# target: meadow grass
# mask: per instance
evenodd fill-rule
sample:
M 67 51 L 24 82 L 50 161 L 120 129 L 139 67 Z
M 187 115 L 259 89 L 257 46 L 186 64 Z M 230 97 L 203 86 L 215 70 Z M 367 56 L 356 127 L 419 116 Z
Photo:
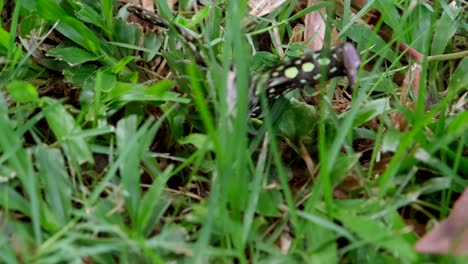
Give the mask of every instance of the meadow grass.
M 350 0 L 342 1 L 342 16 L 326 21 L 339 29 L 339 38 L 354 42 L 362 57 L 358 86 L 347 98 L 341 91 L 346 82 L 339 78 L 304 90 L 306 97 L 316 99 L 318 104 L 305 104 L 297 92 L 289 95 L 290 100 L 269 109 L 263 97 L 264 117 L 253 120 L 249 117 L 249 85 L 252 75 L 280 62 L 280 48 L 289 58 L 305 52 L 304 44 L 291 42 L 294 21 L 323 6 L 333 15 L 337 5 L 326 2 L 295 12 L 296 1 L 290 1 L 263 18 L 252 18 L 247 28 L 247 1 L 215 1 L 196 11 L 187 8 L 189 1 L 179 1 L 179 16 L 163 1 L 156 1 L 156 7 L 162 17 L 196 32 L 201 36 L 198 44 L 206 65 L 198 65 L 176 29 L 163 32 L 141 31 L 141 27 L 128 21 L 128 11 L 113 0 L 84 1 L 20 1 L 0 1 L 2 20 L 0 37 L 0 263 L 465 263 L 466 257 L 441 256 L 418 253 L 413 248 L 420 235 L 417 230 L 428 228 L 449 215 L 451 205 L 468 184 L 468 116 L 466 106 L 468 61 L 466 57 L 466 13 L 446 2 L 370 1 L 353 15 Z M 409 73 L 416 59 L 394 47 L 400 43 L 408 44 L 422 55 L 420 80 L 417 91 L 403 90 L 396 77 Z M 260 48 L 260 36 L 273 37 L 276 29 L 284 42 L 269 45 L 267 50 Z M 381 15 L 374 28 L 360 21 L 373 10 L 378 10 Z M 392 33 L 389 41 L 376 33 L 381 29 Z M 332 44 L 335 38 L 328 29 L 326 40 Z M 235 107 L 230 96 L 234 89 L 237 97 Z

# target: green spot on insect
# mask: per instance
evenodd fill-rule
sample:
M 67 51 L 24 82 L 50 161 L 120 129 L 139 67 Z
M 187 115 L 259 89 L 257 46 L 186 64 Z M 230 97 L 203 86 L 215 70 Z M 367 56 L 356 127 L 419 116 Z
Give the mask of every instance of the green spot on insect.
M 307 63 L 302 64 L 302 70 L 305 72 L 312 72 L 314 70 L 315 66 L 314 64 L 310 62 L 305 62 Z
M 326 58 L 321 58 L 317 60 L 319 64 L 323 66 L 326 65 L 330 64 L 330 59 Z
M 299 70 L 295 67 L 289 67 L 291 68 L 287 68 L 284 72 L 284 74 L 286 77 L 291 79 L 296 78 L 299 73 Z

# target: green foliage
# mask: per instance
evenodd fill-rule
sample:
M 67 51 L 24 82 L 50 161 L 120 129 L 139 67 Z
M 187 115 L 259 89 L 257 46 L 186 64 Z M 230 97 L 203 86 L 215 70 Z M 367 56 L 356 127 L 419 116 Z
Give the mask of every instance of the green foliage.
M 291 1 L 252 24 L 247 24 L 247 1 L 200 1 L 205 4 L 194 13 L 190 1 L 179 1 L 177 13 L 164 1 L 155 1 L 158 12 L 172 25 L 170 29 L 148 30 L 129 22 L 126 6 L 118 7 L 116 1 L 67 1 L 40 0 L 36 1 L 0 1 L 3 16 L 0 34 L 0 263 L 168 263 L 414 263 L 464 261 L 454 257 L 436 257 L 415 252 L 413 247 L 418 237 L 405 221 L 428 225 L 448 215 L 454 199 L 468 184 L 468 115 L 465 111 L 468 61 L 458 50 L 455 37 L 466 32 L 463 10 L 444 1 L 432 5 L 411 1 L 371 1 L 352 17 L 350 1 L 344 1 L 344 17 L 329 20 L 339 31 L 339 36 L 354 41 L 365 66 L 360 69 L 358 87 L 348 96 L 343 95 L 341 79 L 289 94 L 271 106 L 261 97 L 264 112 L 260 119 L 249 118 L 250 77 L 273 67 L 285 57 L 301 55 L 306 48 L 304 44 L 290 42 L 297 19 L 320 8 L 335 8 L 331 2 L 315 4 L 293 13 L 296 1 Z M 421 81 L 417 89 L 403 93 L 397 77 L 409 73 L 413 59 L 392 46 L 396 43 L 406 43 L 427 58 L 421 61 Z M 374 9 L 381 13 L 376 27 L 370 27 L 359 20 Z M 196 40 L 188 43 L 174 25 L 186 27 Z M 270 45 L 260 45 L 262 32 L 277 39 Z M 392 31 L 391 40 L 381 38 L 380 28 Z

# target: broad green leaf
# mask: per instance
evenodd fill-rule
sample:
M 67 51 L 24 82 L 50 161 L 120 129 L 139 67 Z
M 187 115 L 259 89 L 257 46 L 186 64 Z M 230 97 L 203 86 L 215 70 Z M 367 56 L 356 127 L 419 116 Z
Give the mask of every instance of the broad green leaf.
M 107 26 L 108 31 L 109 30 L 108 34 L 113 32 L 111 30 L 113 27 L 113 23 L 115 19 L 114 20 L 113 13 L 113 5 L 114 1 L 110 0 L 100 0 L 100 4 L 102 8 L 103 9 L 101 9 L 104 16 L 104 20 Z
M 161 96 L 165 94 L 172 86 L 173 84 L 171 80 L 169 80 L 165 79 L 158 82 L 147 87 L 146 87 L 145 91 L 148 95 Z
M 119 163 L 119 169 L 122 176 L 121 182 L 123 190 L 127 194 L 125 199 L 127 208 L 130 214 L 130 218 L 134 221 L 137 219 L 137 215 L 141 192 L 139 185 L 140 175 L 139 165 L 142 158 L 143 151 L 141 143 L 141 139 L 137 137 L 137 116 L 133 115 L 122 119 L 117 123 L 116 132 L 116 140 L 119 154 L 122 155 L 128 151 L 132 154 L 127 156 L 124 162 Z
M 30 102 L 34 102 L 38 100 L 39 96 L 37 91 L 35 87 L 30 83 L 25 81 L 13 81 L 7 85 L 7 88 L 8 92 L 14 101 L 22 103 Z
M 468 128 L 468 112 L 465 111 L 458 114 L 451 121 L 447 128 L 447 133 L 454 134 L 464 133 L 465 139 L 465 144 L 468 144 L 468 133 L 466 133 Z
M 404 238 L 401 234 L 406 228 L 393 229 L 391 226 L 385 225 L 378 219 L 373 219 L 368 216 L 357 216 L 350 212 L 341 211 L 337 216 L 344 226 L 355 233 L 366 242 L 373 246 L 376 250 L 381 247 L 387 249 L 392 253 L 401 256 L 404 260 L 412 262 L 417 260 L 418 258 L 417 254 L 413 251 L 413 247 L 412 243 Z
M 383 19 L 387 25 L 388 25 L 396 32 L 400 32 L 402 31 L 401 26 L 402 26 L 401 22 L 401 18 L 396 6 L 392 0 L 379 0 L 381 1 L 376 1 L 374 2 L 374 6 L 382 15 Z
M 208 14 L 212 6 L 208 5 L 203 8 L 199 10 L 195 14 L 191 19 L 189 24 L 188 25 L 189 28 L 193 28 L 200 24 L 203 20 Z
M 91 30 L 78 20 L 74 18 L 68 16 L 61 19 L 59 24 L 57 28 L 61 33 L 94 54 L 100 54 L 100 42 L 96 36 Z
M 86 162 L 93 162 L 93 158 L 86 139 L 82 137 L 82 130 L 75 122 L 75 120 L 71 114 L 59 102 L 49 98 L 43 98 L 43 102 L 47 105 L 43 108 L 43 112 L 48 124 L 70 160 L 72 160 L 78 164 L 82 164 Z
M 108 69 L 102 69 L 104 70 L 99 70 L 96 75 L 95 81 L 94 88 L 95 91 L 101 93 L 106 93 L 114 89 L 116 85 L 117 81 L 115 74 L 111 73 Z
M 278 190 L 262 190 L 260 193 L 257 205 L 257 213 L 263 216 L 270 217 L 277 217 L 281 215 L 279 208 L 279 206 L 282 202 L 282 195 L 280 191 Z
M 96 72 L 96 66 L 94 65 L 81 65 L 71 68 L 65 69 L 64 68 L 63 73 L 66 78 L 66 80 L 74 85 L 81 87 L 83 87 L 85 84 L 89 79 L 94 77 Z M 84 92 L 86 91 L 81 91 Z
M 214 145 L 213 144 L 210 140 L 208 136 L 204 134 L 194 133 L 192 133 L 185 137 L 181 138 L 178 142 L 183 145 L 190 144 L 194 145 L 196 148 L 200 149 L 213 150 Z
M 112 68 L 112 72 L 118 74 L 122 72 L 128 64 L 129 63 L 133 62 L 135 59 L 135 57 L 134 56 L 131 56 L 123 58 L 115 64 Z
M 395 32 L 402 32 L 401 25 L 401 18 L 397 9 L 392 0 L 379 0 L 381 1 L 376 1 L 374 2 L 374 6 L 381 14 L 385 23 L 391 27 Z
M 279 57 L 269 52 L 263 51 L 258 51 L 260 52 L 256 52 L 251 63 L 249 69 L 255 72 L 261 72 L 271 68 L 275 66 L 279 63 Z
M 72 206 L 72 192 L 71 188 L 72 184 L 69 177 L 62 154 L 59 149 L 51 149 L 44 147 L 39 147 L 36 152 L 37 164 L 43 187 L 47 205 L 51 213 L 52 218 L 56 221 L 57 224 L 63 227 L 67 224 L 70 219 Z
M 421 194 L 428 194 L 445 190 L 447 190 L 453 185 L 452 180 L 450 177 L 435 177 L 428 180 L 418 188 L 419 189 L 414 192 L 417 192 L 418 196 Z
M 104 19 L 104 17 L 100 14 L 93 8 L 91 6 L 84 4 L 80 4 L 81 8 L 76 14 L 79 19 L 94 25 L 102 29 L 107 32 L 111 32 L 110 31 L 106 26 Z
M 119 157 L 116 164 L 119 169 L 121 177 L 121 187 L 126 194 L 125 199 L 125 205 L 130 215 L 132 226 L 141 230 L 146 227 L 139 226 L 139 211 L 141 201 L 140 178 L 141 174 L 140 169 L 140 165 L 154 138 L 157 131 L 165 118 L 163 117 L 159 119 L 156 123 L 151 119 L 147 119 L 137 130 L 137 116 L 131 115 L 120 120 L 117 124 L 116 132 L 118 152 Z
M 17 258 L 17 253 L 15 250 L 13 243 L 9 242 L 13 239 L 19 240 L 16 235 L 14 231 L 11 237 L 4 236 L 0 236 L 0 250 L 3 254 L 0 254 L 0 262 L 5 263 L 18 264 L 20 263 L 18 259 Z
M 403 135 L 400 131 L 393 129 L 389 129 L 384 135 L 382 146 L 382 152 L 395 152 L 400 144 Z
M 411 32 L 411 36 L 408 40 L 411 47 L 417 50 L 423 54 L 430 53 L 430 48 L 427 44 L 427 40 L 430 36 L 431 28 L 432 12 L 423 4 L 416 4 L 412 9 L 407 21 L 408 25 L 408 28 L 412 29 Z
M 79 20 L 75 18 L 68 15 L 62 7 L 52 0 L 37 0 L 37 10 L 42 18 L 46 20 L 51 23 L 56 23 L 58 20 L 57 30 L 65 36 L 83 47 L 94 54 L 100 54 L 100 42 L 96 36 L 97 35 L 93 32 L 85 25 Z
M 113 42 L 108 42 L 111 44 L 116 45 L 114 53 L 117 54 L 117 51 L 123 57 L 134 56 L 134 50 L 140 46 L 140 41 L 142 33 L 138 25 L 134 24 L 130 24 L 120 19 L 113 22 L 114 27 L 113 30 Z M 153 36 L 157 38 L 153 32 L 148 32 L 145 38 L 151 38 L 148 36 Z
M 39 188 L 37 176 L 34 170 L 34 166 L 31 158 L 27 151 L 23 146 L 24 142 L 22 137 L 16 130 L 6 111 L 6 109 L 0 108 L 0 130 L 2 134 L 0 137 L 0 153 L 5 153 L 8 155 L 2 156 L 3 162 L 6 162 L 15 172 L 20 181 L 20 185 L 18 187 L 22 189 L 22 195 L 27 196 L 28 206 L 28 210 L 27 215 L 30 215 L 32 226 L 32 231 L 36 243 L 41 243 L 43 238 L 43 231 L 41 227 L 41 215 L 43 212 L 40 207 L 42 200 L 39 190 Z M 8 201 L 8 206 L 11 202 L 11 205 L 24 206 L 20 199 L 16 199 L 11 196 L 7 196 L 16 201 Z M 16 191 L 11 190 L 13 195 L 15 195 Z M 0 199 L 5 199 L 5 196 L 0 196 Z
M 148 62 L 154 59 L 154 58 L 157 54 L 161 54 L 160 51 L 163 42 L 162 38 L 154 34 L 148 34 L 145 36 L 144 43 L 144 47 L 151 51 L 149 52 L 145 52 L 144 54 L 144 58 L 146 62 Z
M 337 245 L 336 241 L 337 235 L 331 230 L 319 225 L 319 224 L 312 223 L 307 225 L 304 233 L 309 247 L 306 253 L 308 256 L 304 258 L 306 263 L 339 263 L 338 258 Z
M 453 73 L 449 83 L 449 88 L 458 90 L 459 89 L 465 89 L 465 92 L 468 85 L 468 73 L 467 75 L 468 69 L 468 57 L 465 57 L 458 65 L 458 66 L 454 73 Z
M 172 87 L 172 81 L 168 80 L 164 80 L 148 87 L 141 85 L 122 85 L 116 86 L 117 90 L 111 92 L 114 94 L 120 94 L 119 100 L 128 102 L 135 101 L 143 101 L 148 102 L 153 101 L 162 101 L 160 102 L 170 101 L 182 103 L 188 103 L 190 100 L 186 98 L 180 97 L 180 94 L 171 91 L 167 91 Z M 131 90 L 127 89 L 131 86 Z
M 6 50 L 9 46 L 10 39 L 10 35 L 9 32 L 8 32 L 2 28 L 0 28 L 0 47 L 1 47 L 0 51 L 5 55 L 7 54 Z
M 138 222 L 137 226 L 140 228 L 141 232 L 148 233 L 159 223 L 160 219 L 165 211 L 171 203 L 171 199 L 163 196 L 164 190 L 166 186 L 166 183 L 172 174 L 173 166 L 169 164 L 169 167 L 154 180 L 151 186 L 148 191 L 144 194 L 138 210 Z
M 459 22 L 454 20 L 453 16 L 457 16 L 460 12 L 460 9 L 455 8 L 450 5 L 448 5 L 449 10 L 445 9 L 441 17 L 438 19 L 436 27 L 434 31 L 432 43 L 431 48 L 431 55 L 437 55 L 442 54 L 447 45 L 451 38 L 456 32 L 460 26 Z M 451 14 L 447 13 L 448 10 Z
M 352 168 L 356 165 L 359 160 L 360 156 L 357 152 L 353 154 L 339 155 L 337 159 L 336 164 L 340 164 L 332 167 L 330 172 L 331 182 L 332 186 L 335 186 L 339 184 L 345 177 L 349 175 L 352 170 Z
M 30 38 L 31 35 L 40 35 L 44 34 L 46 30 L 43 28 L 41 28 L 42 19 L 39 17 L 37 13 L 32 13 L 27 16 L 23 17 L 22 17 L 21 21 L 20 32 L 21 37 L 26 38 Z
M 48 55 L 57 57 L 59 59 L 67 62 L 72 66 L 73 66 L 87 62 L 92 61 L 98 60 L 99 57 L 88 52 L 82 49 L 74 47 L 70 47 L 66 48 L 56 48 L 48 51 Z
M 295 141 L 299 140 L 304 137 L 313 137 L 316 131 L 317 119 L 317 115 L 315 107 L 299 101 L 295 99 L 291 99 L 285 110 L 282 114 L 277 124 L 277 129 L 279 134 L 283 136 L 287 137 Z M 274 110 L 275 106 L 280 104 L 282 102 L 277 102 L 279 103 L 275 103 L 273 110 Z
M 14 210 L 20 212 L 25 215 L 31 217 L 31 205 L 27 198 L 22 194 L 18 193 L 18 192 L 8 185 L 3 183 L 1 184 L 0 185 L 0 205 L 4 208 L 10 210 Z
M 389 100 L 388 98 L 383 98 L 379 99 L 373 100 L 364 105 L 360 106 L 359 111 L 354 122 L 353 121 L 354 126 L 359 126 L 369 121 L 375 117 L 382 114 L 391 109 L 390 107 Z M 348 118 L 349 112 L 346 112 L 340 116 L 341 119 L 345 119 Z

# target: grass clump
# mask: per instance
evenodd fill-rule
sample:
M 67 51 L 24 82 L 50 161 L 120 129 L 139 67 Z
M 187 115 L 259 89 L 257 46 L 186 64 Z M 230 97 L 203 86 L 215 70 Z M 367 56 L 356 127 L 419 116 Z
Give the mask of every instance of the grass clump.
M 126 1 L 0 1 L 2 20 L 0 37 L 0 263 L 164 263 L 168 262 L 209 263 L 352 263 L 375 262 L 389 263 L 464 262 L 464 257 L 427 255 L 414 251 L 413 246 L 426 229 L 449 215 L 453 202 L 465 188 L 468 180 L 466 95 L 468 62 L 466 58 L 466 15 L 457 3 L 428 3 L 370 1 L 363 5 L 348 1 L 297 7 L 307 1 L 289 1 L 259 17 L 247 11 L 254 1 L 217 1 L 194 4 L 190 1 L 181 1 L 173 8 L 164 1 L 155 1 L 158 12 L 172 26 L 167 31 L 138 20 L 128 13 Z M 338 40 L 354 42 L 362 58 L 358 86 L 352 91 L 346 91 L 346 81 L 340 78 L 290 93 L 271 108 L 266 107 L 262 119 L 250 119 L 248 107 L 251 77 L 283 61 L 310 51 L 307 45 L 315 39 L 296 38 L 311 30 L 303 20 L 306 15 L 321 8 L 327 10 L 325 46 Z M 178 26 L 193 34 L 194 40 L 188 44 Z

